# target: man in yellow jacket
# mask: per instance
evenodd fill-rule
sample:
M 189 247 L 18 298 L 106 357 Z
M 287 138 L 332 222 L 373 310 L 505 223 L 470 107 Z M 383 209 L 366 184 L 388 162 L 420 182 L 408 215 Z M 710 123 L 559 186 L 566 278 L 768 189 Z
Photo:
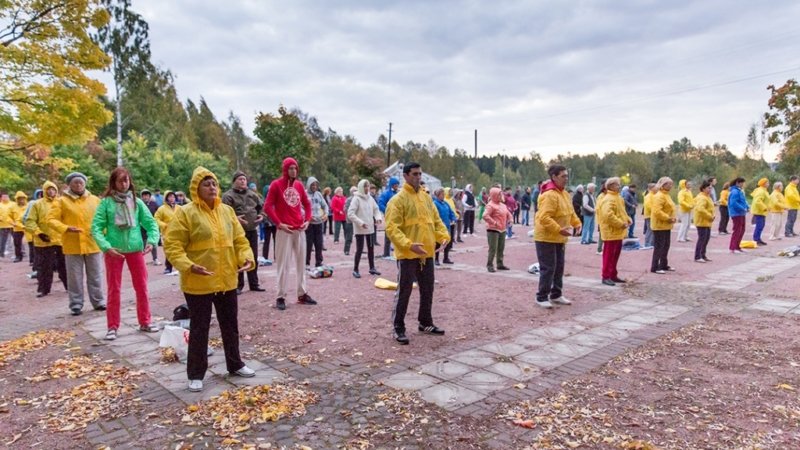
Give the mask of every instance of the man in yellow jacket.
M 422 172 L 421 166 L 414 162 L 410 162 L 403 167 L 404 185 L 388 203 L 385 215 L 385 231 L 395 248 L 395 254 L 399 272 L 395 303 L 392 316 L 395 340 L 402 345 L 409 344 L 404 321 L 414 281 L 418 283 L 420 292 L 419 331 L 435 335 L 442 335 L 446 332 L 433 324 L 432 307 L 434 287 L 434 270 L 433 257 L 437 242 L 444 248 L 451 238 L 440 217 L 430 195 L 420 188 Z
M 23 216 L 27 206 L 27 196 L 24 192 L 18 191 L 15 195 L 15 205 L 11 212 L 11 216 L 13 224 L 12 234 L 15 251 L 15 256 L 14 263 L 21 262 L 24 256 L 23 248 L 24 226 Z
M 769 194 L 767 190 L 769 186 L 769 180 L 766 178 L 761 178 L 758 182 L 758 187 L 751 193 L 752 199 L 751 210 L 755 226 L 753 234 L 753 239 L 758 245 L 763 246 L 768 245 L 762 239 L 762 233 L 765 227 L 766 221 L 766 216 L 769 210 L 770 200 Z
M 167 190 L 164 195 L 164 202 L 158 209 L 154 215 L 154 218 L 158 224 L 161 235 L 165 237 L 168 226 L 174 217 L 175 214 L 180 205 L 177 204 L 177 199 L 175 194 L 173 191 Z M 173 273 L 173 267 L 169 259 L 165 255 L 165 267 L 163 274 L 168 275 Z
M 792 175 L 785 189 L 784 195 L 785 195 L 787 206 L 787 213 L 785 229 L 785 237 L 793 237 L 798 235 L 794 231 L 794 226 L 797 216 L 798 208 L 800 208 L 800 193 L 798 190 L 798 185 L 800 182 L 800 178 L 796 175 Z
M 3 192 L 0 196 L 0 258 L 4 258 L 9 240 L 13 229 L 13 223 L 12 214 L 16 206 L 11 202 L 8 194 Z
M 102 254 L 91 233 L 91 224 L 100 199 L 86 190 L 87 177 L 79 172 L 73 172 L 66 177 L 67 189 L 63 195 L 54 201 L 48 213 L 47 222 L 51 230 L 60 235 L 66 267 L 69 304 L 71 314 L 76 316 L 82 314 L 84 302 L 84 272 L 91 306 L 96 310 L 103 311 L 107 308 L 103 290 L 104 263 Z
M 679 180 L 679 186 L 680 190 L 678 194 L 679 218 L 680 222 L 681 222 L 678 233 L 677 242 L 689 242 L 688 234 L 692 219 L 692 211 L 694 207 L 694 198 L 691 190 L 692 188 L 692 182 L 685 180 Z
M 58 189 L 54 183 L 46 181 L 42 187 L 43 196 L 32 205 L 25 222 L 25 228 L 33 234 L 35 250 L 38 287 L 37 297 L 43 297 L 49 294 L 51 290 L 54 270 L 58 271 L 59 278 L 67 290 L 67 281 L 64 257 L 62 250 L 61 235 L 52 229 L 47 222 L 47 217 L 50 209 L 58 196 Z
M 566 167 L 562 165 L 553 165 L 547 170 L 551 180 L 542 185 L 538 201 L 538 210 L 535 217 L 534 234 L 537 256 L 540 267 L 539 285 L 536 300 L 538 306 L 548 309 L 553 307 L 553 304 L 568 305 L 572 302 L 562 295 L 565 251 L 565 245 L 572 234 L 572 230 L 581 231 L 581 223 L 573 208 L 570 195 L 566 192 L 565 188 L 568 181 L 568 173 Z

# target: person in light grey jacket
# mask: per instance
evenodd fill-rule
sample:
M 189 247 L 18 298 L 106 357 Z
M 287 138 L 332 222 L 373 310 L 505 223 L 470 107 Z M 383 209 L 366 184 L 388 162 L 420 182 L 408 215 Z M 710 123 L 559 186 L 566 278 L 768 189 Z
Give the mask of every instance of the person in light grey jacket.
M 376 270 L 374 260 L 374 236 L 375 224 L 380 224 L 383 218 L 378 205 L 369 193 L 370 182 L 363 178 L 358 184 L 357 192 L 353 196 L 347 209 L 347 219 L 352 222 L 356 240 L 356 251 L 354 261 L 353 277 L 357 278 L 361 278 L 359 271 L 359 265 L 366 240 L 369 268 L 370 275 L 382 275 Z
M 306 234 L 306 266 L 310 265 L 311 252 L 313 247 L 315 255 L 315 263 L 314 267 L 320 267 L 323 263 L 323 246 L 325 223 L 328 217 L 328 206 L 319 188 L 319 181 L 314 177 L 309 177 L 306 183 L 308 197 L 311 204 L 311 219 L 308 227 L 305 232 Z

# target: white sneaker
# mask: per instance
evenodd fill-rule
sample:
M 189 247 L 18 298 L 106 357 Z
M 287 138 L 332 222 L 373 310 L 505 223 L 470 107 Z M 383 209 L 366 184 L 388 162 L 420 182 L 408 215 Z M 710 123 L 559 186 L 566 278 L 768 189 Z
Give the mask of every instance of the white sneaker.
M 203 390 L 203 381 L 201 380 L 190 380 L 188 386 L 188 391 L 193 392 L 199 392 Z
M 241 368 L 233 373 L 235 375 L 247 378 L 254 377 L 256 372 L 245 365 Z
M 656 270 L 655 273 L 658 274 L 666 274 L 666 271 L 664 270 Z
M 546 309 L 551 309 L 553 308 L 553 304 L 548 300 L 545 300 L 547 301 L 541 302 L 537 301 L 535 302 L 538 306 L 543 308 Z
M 115 329 L 108 329 L 107 333 L 105 336 L 105 340 L 109 340 L 109 341 L 117 339 L 117 330 Z
M 551 299 L 551 302 L 554 304 L 567 305 L 571 305 L 572 303 L 571 301 L 566 298 L 562 296 L 559 297 L 555 299 Z
M 705 263 L 707 262 L 703 259 L 695 259 L 695 262 L 698 263 Z

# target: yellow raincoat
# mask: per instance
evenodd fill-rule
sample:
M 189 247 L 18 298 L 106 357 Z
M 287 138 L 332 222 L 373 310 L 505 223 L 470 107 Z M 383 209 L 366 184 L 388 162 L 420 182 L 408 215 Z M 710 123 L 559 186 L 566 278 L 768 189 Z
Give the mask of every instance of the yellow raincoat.
M 13 220 L 12 215 L 15 208 L 15 203 L 9 200 L 0 202 L 0 229 L 13 228 Z
M 198 295 L 220 292 L 226 292 L 237 288 L 238 275 L 236 271 L 248 261 L 253 263 L 252 271 L 256 269 L 256 262 L 243 228 L 237 219 L 234 210 L 229 206 L 222 203 L 218 196 L 215 200 L 215 205 L 212 210 L 198 195 L 199 184 L 205 177 L 210 176 L 217 180 L 213 173 L 201 166 L 194 170 L 189 191 L 193 202 L 176 209 L 174 218 L 168 225 L 163 244 L 166 257 L 180 273 L 182 292 Z M 203 275 L 192 273 L 191 268 L 194 264 L 204 267 L 214 275 Z
M 783 213 L 788 207 L 786 199 L 783 193 L 775 189 L 774 189 L 770 196 L 769 212 L 776 213 Z
M 13 232 L 23 232 L 25 231 L 23 219 L 24 213 L 27 208 L 27 196 L 23 191 L 19 191 L 15 194 L 14 201 L 18 202 L 19 199 L 26 199 L 25 205 L 21 206 L 17 203 L 15 203 L 14 207 L 12 210 L 12 218 L 14 222 Z
M 694 207 L 694 198 L 691 190 L 686 188 L 686 180 L 680 180 L 679 184 L 680 190 L 678 194 L 678 201 L 680 208 L 681 213 L 685 213 L 690 212 Z
M 657 231 L 672 230 L 674 224 L 669 220 L 676 217 L 675 214 L 675 204 L 667 191 L 663 189 L 653 195 L 651 206 L 651 220 L 650 225 L 652 230 Z
M 696 227 L 711 227 L 714 219 L 714 206 L 713 201 L 709 195 L 701 192 L 695 199 L 695 207 L 693 213 L 693 220 Z
M 800 208 L 800 194 L 797 187 L 793 182 L 788 182 L 784 191 L 788 209 L 796 209 Z
M 648 191 L 646 191 L 644 195 L 643 206 L 643 216 L 649 220 L 650 216 L 652 201 L 654 194 Z
M 57 185 L 47 180 L 42 187 L 43 197 L 35 201 L 30 210 L 26 221 L 25 222 L 25 227 L 28 232 L 32 233 L 33 237 L 34 246 L 38 247 L 61 246 L 61 234 L 51 229 L 46 219 L 51 206 L 58 197 L 58 193 L 53 199 L 47 197 L 47 190 L 52 187 L 58 191 Z M 49 237 L 50 242 L 43 241 L 38 235 L 45 234 Z
M 557 243 L 561 244 L 567 242 L 569 238 L 560 234 L 561 229 L 568 226 L 579 227 L 581 223 L 574 210 L 569 193 L 565 190 L 561 190 L 555 187 L 554 183 L 551 181 L 542 186 L 542 192 L 539 196 L 538 202 L 539 206 L 535 217 L 534 236 L 534 240 L 540 242 Z
M 600 234 L 604 241 L 623 240 L 627 234 L 628 227 L 630 223 L 630 218 L 626 212 L 625 207 L 625 202 L 618 192 L 608 190 L 597 208 L 597 219 L 600 230 Z
M 769 209 L 770 203 L 770 199 L 769 194 L 765 188 L 761 186 L 755 189 L 754 189 L 751 195 L 752 197 L 751 211 L 753 215 L 766 216 Z
M 385 215 L 385 227 L 386 233 L 395 247 L 395 258 L 400 259 L 425 259 L 434 257 L 435 244 L 450 241 L 450 236 L 441 219 L 430 195 L 421 188 L 417 193 L 410 184 L 406 183 L 388 203 Z M 410 250 L 413 243 L 422 244 L 426 254 L 419 255 Z
M 449 205 L 451 209 L 455 214 L 457 218 L 460 218 L 460 214 L 455 205 L 454 200 L 451 195 L 451 188 L 444 188 L 445 198 L 444 197 L 445 202 Z
M 719 203 L 720 206 L 727 206 L 728 204 L 728 199 L 730 194 L 730 190 L 728 189 L 723 189 L 720 194 Z
M 158 209 L 154 215 L 154 219 L 155 219 L 159 227 L 162 236 L 166 234 L 167 228 L 169 224 L 174 217 L 176 212 L 180 207 L 177 203 L 172 207 L 165 201 Z M 165 200 L 170 194 L 174 193 L 171 191 L 166 191 L 164 195 Z
M 64 255 L 83 255 L 101 252 L 91 233 L 91 226 L 94 214 L 100 202 L 97 196 L 85 191 L 83 195 L 78 197 L 68 192 L 55 200 L 52 204 L 47 216 L 47 224 L 52 231 L 60 236 Z M 69 226 L 80 228 L 81 232 L 66 232 Z

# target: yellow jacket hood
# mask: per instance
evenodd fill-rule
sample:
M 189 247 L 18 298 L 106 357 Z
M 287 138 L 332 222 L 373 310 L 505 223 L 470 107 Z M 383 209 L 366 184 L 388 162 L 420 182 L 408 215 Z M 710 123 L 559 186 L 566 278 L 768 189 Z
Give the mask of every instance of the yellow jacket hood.
M 681 189 L 685 189 L 686 187 L 686 181 L 687 180 L 683 179 L 679 181 L 679 188 Z
M 14 197 L 15 200 L 19 200 L 20 198 L 28 200 L 26 199 L 28 198 L 27 195 L 22 191 L 17 191 Z
M 217 196 L 215 200 L 215 210 L 221 203 L 219 184 L 218 179 L 214 173 L 207 169 L 199 165 L 193 172 L 190 184 L 189 192 L 192 202 L 205 207 L 208 208 L 205 202 L 199 197 L 199 186 L 203 179 L 211 176 L 217 183 L 218 187 L 217 192 Z

